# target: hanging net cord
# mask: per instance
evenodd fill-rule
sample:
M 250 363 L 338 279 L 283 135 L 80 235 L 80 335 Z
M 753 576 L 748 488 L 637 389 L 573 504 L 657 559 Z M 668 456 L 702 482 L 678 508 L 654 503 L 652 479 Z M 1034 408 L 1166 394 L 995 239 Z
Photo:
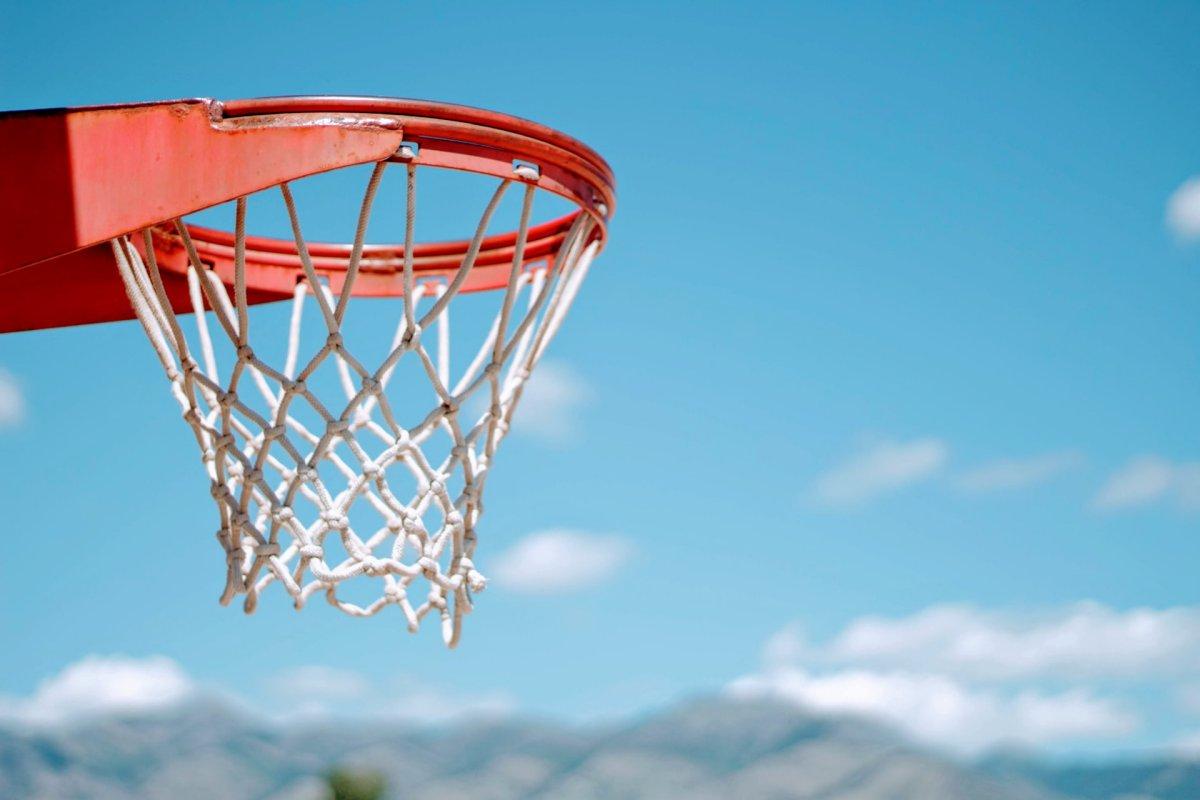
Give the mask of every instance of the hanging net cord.
M 441 617 L 444 641 L 452 648 L 459 640 L 462 618 L 487 582 L 473 564 L 483 487 L 528 377 L 563 320 L 598 249 L 592 218 L 580 213 L 552 261 L 522 265 L 536 183 L 519 167 L 496 187 L 457 272 L 434 281 L 415 274 L 412 260 L 417 167 L 408 163 L 402 307 L 388 354 L 378 366 L 369 370 L 350 352 L 341 333 L 360 266 L 371 206 L 388 162 L 379 162 L 368 181 L 340 296 L 334 296 L 312 265 L 288 184 L 280 184 L 303 271 L 294 291 L 284 364 L 275 368 L 259 358 L 251 344 L 251 321 L 246 298 L 246 198 L 236 200 L 233 298 L 217 275 L 201 263 L 185 224 L 174 222 L 189 258 L 187 277 L 199 351 L 192 350 L 164 289 L 149 228 L 144 231 L 141 253 L 125 236 L 111 242 L 126 290 L 202 452 L 220 517 L 219 540 L 228 557 L 223 604 L 244 593 L 247 614 L 255 610 L 260 592 L 273 581 L 282 584 L 299 609 L 317 591 L 348 615 L 371 616 L 390 604 L 400 607 L 412 632 L 432 610 Z M 514 183 L 525 188 L 510 277 L 491 328 L 466 370 L 452 383 L 450 359 L 450 305 L 472 269 L 495 208 Z M 400 426 L 387 392 L 393 374 L 404 358 L 418 360 L 437 403 L 414 427 Z M 339 413 L 330 409 L 339 398 L 321 397 L 305 383 L 329 360 L 335 365 L 345 405 Z M 325 343 L 304 363 L 300 357 L 305 304 L 318 307 Z M 370 603 L 357 604 L 338 597 L 339 586 L 353 578 L 378 580 L 382 593 Z M 236 356 L 222 385 L 214 337 L 227 336 Z M 434 461 L 427 453 L 432 435 L 440 431 L 449 436 L 449 455 Z M 463 427 L 463 407 L 475 395 L 487 404 L 471 427 Z M 366 504 L 374 520 L 368 528 L 350 524 L 354 504 Z M 265 404 L 256 408 L 238 397 L 247 389 L 260 393 Z M 425 599 L 412 599 L 413 584 L 421 577 L 429 584 Z M 308 425 L 288 410 L 311 407 Z M 395 490 L 397 470 L 413 491 Z M 342 554 L 326 556 L 328 543 L 337 540 Z M 431 326 L 437 330 L 432 349 L 425 346 Z M 410 384 L 399 388 L 408 399 L 415 393 Z M 211 332 L 207 306 L 219 330 Z

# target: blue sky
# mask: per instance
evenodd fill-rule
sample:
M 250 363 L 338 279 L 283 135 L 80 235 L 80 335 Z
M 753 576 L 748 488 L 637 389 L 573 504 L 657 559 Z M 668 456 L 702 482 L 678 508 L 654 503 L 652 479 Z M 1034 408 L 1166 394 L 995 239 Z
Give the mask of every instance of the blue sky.
M 0 350 L 6 556 L 0 564 L 0 640 L 7 642 L 0 683 L 10 708 L 26 708 L 86 657 L 100 678 L 160 655 L 184 683 L 252 698 L 282 714 L 321 700 L 321 685 L 357 686 L 353 703 L 502 708 L 579 718 L 627 713 L 707 690 L 769 691 L 835 710 L 909 709 L 956 697 L 964 713 L 918 735 L 940 744 L 967 734 L 982 747 L 1013 737 L 1061 751 L 1126 750 L 1200 742 L 1200 601 L 1200 448 L 1197 298 L 1200 294 L 1200 150 L 1195 4 L 760 5 L 752 16 L 737 4 L 400 4 L 345 2 L 67 7 L 12 3 L 0 65 L 0 101 L 8 109 L 201 96 L 349 93 L 433 98 L 507 111 L 552 125 L 597 147 L 618 173 L 619 206 L 607 247 L 553 350 L 542 420 L 509 439 L 491 482 L 477 563 L 501 565 L 558 530 L 594 561 L 590 587 L 572 593 L 501 580 L 482 597 L 458 651 L 445 652 L 435 630 L 409 637 L 397 615 L 351 621 L 318 602 L 299 615 L 277 594 L 252 617 L 216 605 L 224 573 L 206 481 L 151 351 L 134 323 L 4 337 Z

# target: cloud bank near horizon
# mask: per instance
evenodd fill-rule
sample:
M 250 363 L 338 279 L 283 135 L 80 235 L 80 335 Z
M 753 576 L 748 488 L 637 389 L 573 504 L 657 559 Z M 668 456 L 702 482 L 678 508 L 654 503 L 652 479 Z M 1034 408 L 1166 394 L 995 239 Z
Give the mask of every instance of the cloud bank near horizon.
M 795 623 L 776 632 L 764 645 L 760 670 L 733 680 L 726 689 L 735 696 L 773 696 L 822 712 L 862 715 L 883 721 L 928 744 L 970 755 L 1000 746 L 1042 747 L 1118 740 L 1142 728 L 1145 716 L 1136 699 L 1142 689 L 1182 692 L 1200 667 L 1200 606 L 1117 610 L 1097 602 L 1084 602 L 1036 613 L 991 611 L 968 605 L 935 605 L 905 617 L 864 616 L 851 621 L 827 641 L 812 642 Z

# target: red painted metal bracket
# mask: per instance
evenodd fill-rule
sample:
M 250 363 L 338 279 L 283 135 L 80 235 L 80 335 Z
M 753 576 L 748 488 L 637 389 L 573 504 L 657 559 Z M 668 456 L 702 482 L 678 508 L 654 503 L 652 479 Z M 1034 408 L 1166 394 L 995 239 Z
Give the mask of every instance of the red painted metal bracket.
M 320 113 L 268 115 L 225 118 L 221 103 L 205 98 L 140 105 L 46 110 L 0 114 L 0 167 L 7 185 L 0 195 L 0 274 L 105 241 L 117 235 L 202 209 L 284 181 L 344 166 L 380 160 L 397 151 L 404 134 L 396 117 Z
M 130 318 L 129 304 L 115 275 L 109 238 L 198 210 L 285 181 L 344 166 L 379 160 L 397 151 L 404 134 L 395 117 L 369 118 L 323 113 L 225 119 L 218 101 L 195 99 L 140 105 L 17 112 L 0 115 L 0 168 L 5 186 L 0 193 L 0 333 Z

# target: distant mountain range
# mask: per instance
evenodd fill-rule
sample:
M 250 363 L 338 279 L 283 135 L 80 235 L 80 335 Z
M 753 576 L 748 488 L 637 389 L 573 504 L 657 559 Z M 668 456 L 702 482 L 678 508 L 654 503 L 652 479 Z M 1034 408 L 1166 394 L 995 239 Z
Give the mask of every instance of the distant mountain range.
M 387 776 L 390 797 L 411 800 L 505 800 L 512 798 L 571 800 L 649 800 L 654 799 L 819 800 L 1200 800 L 1200 762 L 1176 761 L 1130 765 L 1060 766 L 1009 757 L 970 765 L 956 762 L 906 743 L 891 732 L 861 720 L 814 716 L 781 704 L 713 699 L 684 704 L 635 722 L 598 729 L 513 721 L 458 725 L 435 731 L 377 723 L 326 723 L 277 729 L 214 705 L 195 705 L 171 714 L 145 718 L 99 720 L 62 730 L 0 730 L 0 798 L 16 800 L 193 800 L 315 800 L 324 796 L 320 775 L 335 765 L 368 768 Z

